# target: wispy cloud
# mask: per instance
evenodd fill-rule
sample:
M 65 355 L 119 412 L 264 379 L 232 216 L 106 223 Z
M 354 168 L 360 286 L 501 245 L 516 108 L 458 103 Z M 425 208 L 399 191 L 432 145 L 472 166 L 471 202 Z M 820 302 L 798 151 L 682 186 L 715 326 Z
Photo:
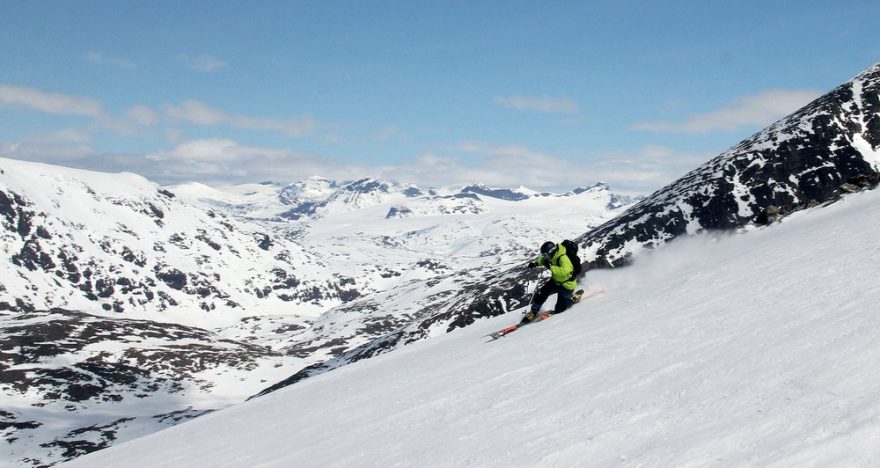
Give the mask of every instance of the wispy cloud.
M 535 189 L 564 190 L 603 181 L 611 185 L 616 191 L 647 194 L 668 184 L 708 160 L 712 155 L 708 154 L 684 152 L 661 146 L 646 146 L 632 152 L 609 153 L 590 160 L 583 160 L 555 155 L 518 144 L 494 144 L 467 140 L 454 148 L 458 155 L 425 154 L 411 164 L 383 168 L 382 177 L 428 185 L 441 185 L 480 182 L 492 185 L 512 187 L 523 185 Z
M 115 116 L 102 116 L 96 119 L 94 123 L 90 126 L 90 130 L 105 130 L 110 131 L 118 135 L 127 136 L 143 134 L 159 124 L 161 120 L 161 114 L 149 106 L 141 105 L 136 105 L 127 109 L 124 115 L 119 117 Z
M 295 181 L 319 174 L 342 180 L 360 177 L 365 173 L 365 168 L 361 167 L 341 165 L 330 159 L 316 154 L 285 149 L 259 147 L 243 145 L 231 139 L 200 139 L 184 141 L 171 148 L 146 154 L 144 166 L 149 167 L 151 172 L 148 176 L 164 183 L 190 181 L 233 183 L 263 180 Z
M 305 115 L 290 119 L 282 119 L 248 116 L 237 114 L 231 114 L 198 101 L 189 100 L 177 105 L 167 104 L 162 107 L 170 118 L 176 120 L 203 126 L 227 126 L 241 129 L 262 130 L 278 132 L 287 136 L 297 138 L 311 135 L 319 129 L 319 125 L 311 115 Z
M 556 158 L 548 154 L 531 149 L 523 145 L 515 144 L 491 144 L 469 140 L 463 142 L 458 149 L 463 152 L 481 154 L 492 157 L 515 159 L 519 161 L 516 165 L 542 166 L 554 162 L 558 162 Z
M 461 155 L 442 155 L 431 153 L 423 154 L 416 160 L 408 164 L 383 168 L 380 177 L 429 186 L 440 186 L 454 184 L 481 183 L 497 186 L 518 186 L 523 185 L 534 188 L 557 187 L 568 185 L 572 188 L 585 182 L 573 182 L 573 174 L 556 170 L 560 165 L 565 166 L 565 161 L 518 145 L 502 145 L 497 147 L 470 142 L 464 152 L 469 154 Z
M 683 151 L 659 145 L 646 145 L 634 151 L 609 153 L 600 155 L 598 159 L 584 165 L 583 172 L 608 183 L 613 187 L 644 194 L 650 193 L 671 183 L 709 160 L 715 154 Z
M 755 95 L 742 97 L 734 101 L 724 108 L 714 111 L 695 114 L 681 122 L 662 121 L 644 122 L 635 124 L 632 129 L 660 133 L 672 132 L 689 133 L 707 133 L 715 131 L 733 131 L 756 126 L 765 126 L 793 112 L 818 97 L 822 93 L 811 90 L 792 90 L 779 89 L 765 91 Z
M 30 134 L 19 140 L 7 142 L 0 142 L 0 157 L 10 157 L 16 159 L 53 163 L 64 163 L 82 160 L 93 155 L 95 150 L 90 146 L 91 135 L 78 129 L 68 128 L 53 132 Z
M 581 110 L 578 104 L 574 101 L 568 98 L 557 98 L 545 96 L 538 97 L 518 96 L 499 96 L 494 99 L 495 102 L 505 107 L 515 109 L 521 111 L 535 111 L 547 113 L 580 114 Z
M 56 115 L 70 115 L 85 116 L 97 118 L 103 116 L 103 109 L 99 102 L 91 98 L 54 93 L 28 87 L 21 86 L 0 84 L 0 107 L 7 107 L 25 109 Z
M 244 146 L 231 139 L 197 139 L 183 142 L 169 150 L 163 150 L 147 154 L 146 158 L 157 161 L 202 162 L 227 162 L 266 157 L 277 157 L 285 154 L 284 150 Z
M 91 98 L 50 92 L 34 88 L 14 85 L 0 84 L 0 108 L 4 107 L 45 113 L 53 115 L 89 117 L 93 119 L 90 129 L 95 130 L 108 130 L 124 135 L 130 135 L 155 126 L 162 122 L 183 122 L 203 126 L 226 126 L 239 129 L 269 131 L 276 132 L 289 137 L 298 138 L 311 135 L 324 128 L 309 114 L 287 119 L 253 116 L 229 113 L 195 100 L 190 100 L 177 104 L 166 104 L 161 107 L 164 113 L 145 105 L 136 105 L 128 108 L 123 116 L 115 116 L 105 113 L 101 102 Z M 385 138 L 401 137 L 399 130 L 386 128 Z M 326 137 L 331 140 L 332 134 Z
M 182 54 L 177 58 L 184 63 L 189 69 L 201 72 L 211 72 L 219 70 L 228 66 L 226 62 L 208 54 L 203 54 L 194 56 Z
M 404 140 L 408 138 L 407 134 L 398 127 L 394 125 L 389 124 L 384 126 L 374 133 L 374 139 L 381 143 L 386 143 L 393 140 Z
M 136 64 L 130 60 L 125 58 L 109 56 L 102 52 L 94 51 L 90 51 L 85 55 L 85 59 L 91 62 L 101 64 L 107 64 L 126 69 L 133 69 L 137 68 Z
M 501 187 L 515 187 L 524 186 L 539 190 L 568 190 L 598 181 L 594 175 L 586 171 L 586 165 L 558 158 L 547 158 L 539 152 L 527 151 L 536 159 L 524 160 L 518 156 L 504 155 L 487 155 L 481 159 L 475 159 L 473 155 L 445 155 L 433 153 L 424 153 L 416 159 L 404 164 L 361 168 L 349 167 L 350 171 L 360 176 L 369 175 L 383 179 L 434 187 L 478 183 Z M 559 172 L 558 167 L 565 167 L 569 170 Z
M 379 166 L 366 163 L 341 163 L 331 156 L 288 149 L 244 145 L 229 138 L 184 139 L 178 134 L 171 147 L 143 154 L 108 154 L 96 152 L 90 145 L 90 135 L 74 128 L 53 133 L 33 135 L 18 141 L 0 143 L 0 156 L 62 164 L 88 169 L 117 172 L 125 171 L 137 173 L 164 184 L 194 181 L 209 183 L 239 183 L 263 180 L 294 181 L 317 175 L 342 180 L 371 176 L 428 186 L 439 186 L 477 182 L 506 187 L 526 186 L 538 190 L 566 190 L 605 180 L 615 191 L 648 194 L 670 183 L 709 159 L 709 154 L 688 153 L 661 146 L 647 146 L 631 153 L 610 153 L 589 161 L 555 155 L 517 144 L 495 144 L 473 141 L 466 141 L 450 149 L 448 154 L 427 153 L 408 163 Z
M 137 125 L 145 127 L 151 127 L 157 124 L 160 119 L 159 113 L 150 107 L 142 105 L 137 105 L 128 109 L 126 113 L 126 118 Z

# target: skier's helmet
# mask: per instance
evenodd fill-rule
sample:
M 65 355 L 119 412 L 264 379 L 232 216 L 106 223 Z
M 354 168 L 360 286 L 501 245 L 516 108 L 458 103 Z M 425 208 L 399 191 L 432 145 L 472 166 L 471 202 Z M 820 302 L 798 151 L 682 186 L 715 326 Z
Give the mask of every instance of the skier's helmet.
M 541 246 L 540 251 L 543 256 L 548 256 L 555 252 L 556 248 L 556 244 L 550 241 L 546 241 L 548 242 L 544 242 Z

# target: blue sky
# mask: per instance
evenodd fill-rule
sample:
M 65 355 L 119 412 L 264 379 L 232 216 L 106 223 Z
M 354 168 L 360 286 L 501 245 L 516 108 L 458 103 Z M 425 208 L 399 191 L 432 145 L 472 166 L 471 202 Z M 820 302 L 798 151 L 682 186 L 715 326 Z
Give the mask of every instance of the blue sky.
M 0 156 L 99 170 L 136 172 L 163 184 L 194 180 L 212 184 L 270 180 L 288 182 L 314 175 L 342 179 L 372 176 L 432 186 L 473 182 L 544 189 L 568 189 L 602 180 L 621 190 L 647 192 L 657 189 L 880 60 L 880 1 L 703 1 L 612 1 L 534 2 L 506 1 L 210 2 L 6 1 L 0 9 Z

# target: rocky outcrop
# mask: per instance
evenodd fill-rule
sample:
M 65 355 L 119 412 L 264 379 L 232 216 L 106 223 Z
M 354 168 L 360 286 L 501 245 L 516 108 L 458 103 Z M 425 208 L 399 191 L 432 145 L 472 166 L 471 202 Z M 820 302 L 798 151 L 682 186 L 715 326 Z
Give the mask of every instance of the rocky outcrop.
M 618 266 L 640 249 L 656 247 L 679 236 L 707 230 L 730 230 L 754 223 L 763 224 L 795 211 L 834 201 L 856 188 L 875 185 L 880 167 L 880 63 L 794 113 L 742 142 L 632 207 L 623 214 L 581 237 L 578 241 L 590 255 L 588 261 L 592 267 Z

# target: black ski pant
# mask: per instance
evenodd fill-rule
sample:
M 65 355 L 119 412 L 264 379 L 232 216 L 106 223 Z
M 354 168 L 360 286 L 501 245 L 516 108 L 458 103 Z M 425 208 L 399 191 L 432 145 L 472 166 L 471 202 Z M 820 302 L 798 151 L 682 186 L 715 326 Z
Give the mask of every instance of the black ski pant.
M 532 312 L 538 312 L 543 304 L 551 294 L 557 294 L 557 299 L 553 313 L 556 314 L 563 312 L 573 304 L 572 296 L 573 292 L 556 283 L 552 280 L 547 280 L 536 292 L 533 298 L 532 307 Z

